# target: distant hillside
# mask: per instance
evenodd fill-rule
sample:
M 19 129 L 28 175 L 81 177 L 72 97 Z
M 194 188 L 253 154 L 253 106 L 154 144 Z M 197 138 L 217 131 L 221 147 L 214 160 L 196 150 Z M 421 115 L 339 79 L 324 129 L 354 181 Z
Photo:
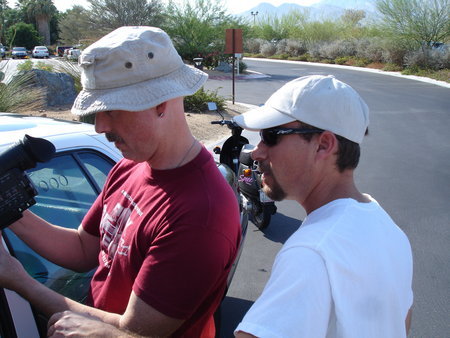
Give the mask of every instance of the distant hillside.
M 268 15 L 272 16 L 276 15 L 280 17 L 294 10 L 302 11 L 306 10 L 309 12 L 310 18 L 318 20 L 328 18 L 335 18 L 341 16 L 346 9 L 360 9 L 365 10 L 368 17 L 373 16 L 376 10 L 373 0 L 323 0 L 311 6 L 303 6 L 292 3 L 285 3 L 277 7 L 271 4 L 264 2 L 253 8 L 247 11 L 237 14 L 239 16 L 253 20 L 251 12 L 255 13 L 258 12 L 256 19 L 261 18 Z

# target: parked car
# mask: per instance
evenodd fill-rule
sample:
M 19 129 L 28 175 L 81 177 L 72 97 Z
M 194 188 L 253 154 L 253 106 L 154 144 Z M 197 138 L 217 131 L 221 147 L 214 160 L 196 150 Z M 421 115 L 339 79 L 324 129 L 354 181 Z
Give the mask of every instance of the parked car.
M 78 122 L 6 113 L 0 113 L 0 153 L 27 134 L 34 137 L 44 138 L 53 143 L 56 149 L 54 157 L 48 162 L 38 163 L 36 167 L 26 171 L 37 190 L 36 203 L 29 210 L 52 223 L 76 229 L 101 190 L 111 167 L 123 157 L 113 143 L 108 142 L 103 134 L 97 134 L 93 125 Z M 93 271 L 85 273 L 78 273 L 63 268 L 48 261 L 34 252 L 11 231 L 6 227 L 3 231 L 3 245 L 7 247 L 8 251 L 20 261 L 31 276 L 55 291 L 77 301 L 82 302 L 86 299 Z M 0 288 L 0 337 L 46 337 L 47 320 L 25 300 L 12 291 Z M 233 172 L 225 166 L 219 165 L 219 169 L 232 186 L 237 184 Z M 243 218 L 242 223 L 242 242 L 245 237 L 248 218 Z M 238 257 L 230 274 L 230 283 L 239 257 Z
M 61 57 L 65 56 L 64 55 L 65 50 L 69 50 L 68 49 L 72 48 L 72 46 L 57 46 L 55 51 L 55 55 Z
M 77 48 L 71 48 L 64 51 L 64 54 L 67 59 L 71 61 L 78 61 L 78 59 L 81 53 L 81 50 Z
M 48 58 L 49 56 L 49 52 L 46 46 L 35 46 L 32 52 L 32 57 L 35 58 Z
M 20 58 L 26 58 L 28 57 L 28 53 L 26 48 L 24 47 L 13 47 L 11 55 L 13 59 Z
M 0 58 L 5 58 L 6 54 L 6 50 L 4 46 L 0 44 Z

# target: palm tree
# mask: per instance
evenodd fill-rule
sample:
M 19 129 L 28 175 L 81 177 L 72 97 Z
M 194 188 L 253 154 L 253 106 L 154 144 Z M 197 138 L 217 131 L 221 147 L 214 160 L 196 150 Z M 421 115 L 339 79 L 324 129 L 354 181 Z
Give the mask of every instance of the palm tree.
M 49 46 L 50 42 L 50 21 L 52 17 L 57 11 L 56 7 L 54 5 L 52 0 L 28 0 L 24 2 L 24 7 L 29 18 L 31 19 L 35 19 L 37 27 L 39 33 L 44 39 L 44 44 Z

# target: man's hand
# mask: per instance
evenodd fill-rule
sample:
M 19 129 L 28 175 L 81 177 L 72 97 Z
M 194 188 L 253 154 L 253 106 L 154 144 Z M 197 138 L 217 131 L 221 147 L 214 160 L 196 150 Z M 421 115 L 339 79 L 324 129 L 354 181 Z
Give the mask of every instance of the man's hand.
M 68 337 L 66 336 L 75 337 L 138 337 L 120 330 L 113 326 L 100 321 L 97 317 L 85 314 L 81 314 L 70 311 L 66 311 L 62 312 L 56 313 L 49 319 L 48 326 L 48 330 L 47 334 L 49 338 Z
M 10 255 L 6 250 L 4 246 L 3 239 L 0 231 L 0 238 L 2 239 L 0 245 L 0 286 L 8 289 L 15 290 L 18 284 L 19 283 L 25 281 L 29 276 L 19 261 Z

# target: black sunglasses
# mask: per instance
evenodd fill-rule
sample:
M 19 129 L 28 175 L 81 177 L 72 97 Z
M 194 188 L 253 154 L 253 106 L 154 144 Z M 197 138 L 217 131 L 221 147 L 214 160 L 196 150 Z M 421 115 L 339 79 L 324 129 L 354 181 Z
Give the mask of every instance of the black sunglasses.
M 317 133 L 321 133 L 324 131 L 320 129 L 303 128 L 297 129 L 299 128 L 290 128 L 276 127 L 274 128 L 264 129 L 260 130 L 260 136 L 263 143 L 268 146 L 273 146 L 277 144 L 279 136 L 294 134 L 302 134 Z

